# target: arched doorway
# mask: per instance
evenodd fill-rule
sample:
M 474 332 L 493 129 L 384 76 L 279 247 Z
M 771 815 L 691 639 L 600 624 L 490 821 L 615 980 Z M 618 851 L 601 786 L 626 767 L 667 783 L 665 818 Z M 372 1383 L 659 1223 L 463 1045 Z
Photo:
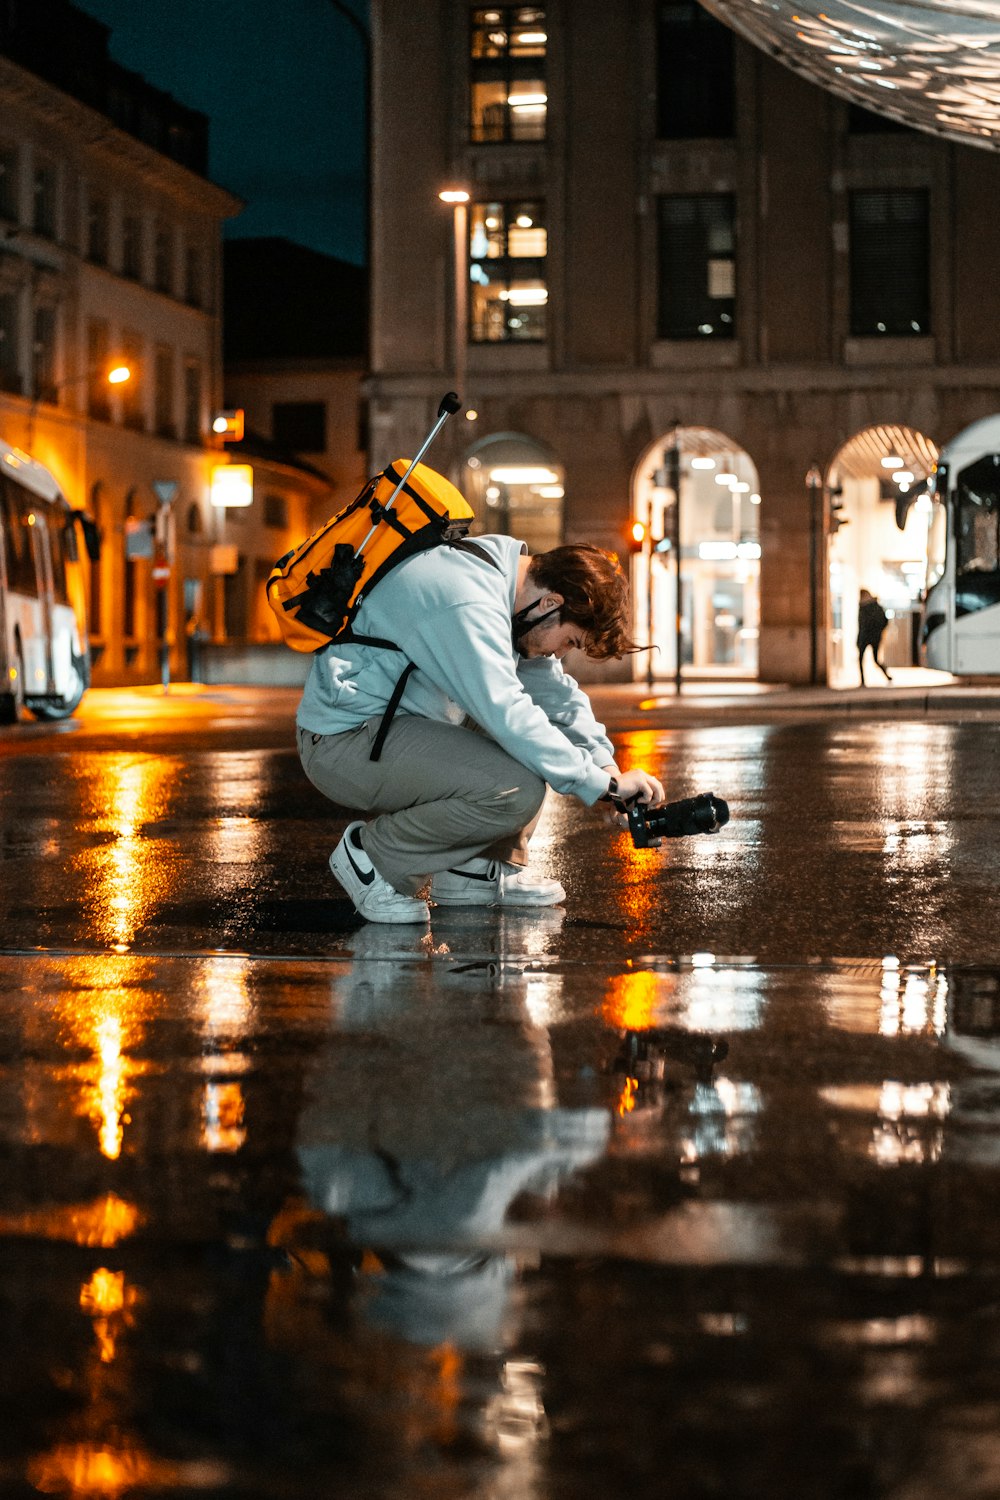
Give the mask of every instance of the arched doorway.
M 523 540 L 532 554 L 543 552 L 561 544 L 563 539 L 564 469 L 541 444 L 522 434 L 507 432 L 488 436 L 476 444 L 467 455 L 459 487 L 474 509 L 476 516 L 475 530 L 481 533 L 505 533 Z
M 705 427 L 685 426 L 672 430 L 645 451 L 633 475 L 633 520 L 644 532 L 640 546 L 633 545 L 634 628 L 637 640 L 649 641 L 654 650 L 634 657 L 636 676 L 665 677 L 676 676 L 679 650 L 680 670 L 691 675 L 755 677 L 758 670 L 761 495 L 756 467 L 748 454 L 726 434 Z M 680 527 L 680 610 L 677 606 L 677 521 Z M 680 497 L 679 517 L 675 505 L 675 485 Z
M 889 669 L 915 666 L 918 598 L 924 580 L 931 504 L 926 487 L 939 453 L 935 443 L 919 431 L 905 426 L 876 425 L 856 433 L 838 451 L 830 465 L 826 481 L 830 523 L 828 546 L 829 600 L 827 676 L 832 686 L 854 686 L 859 681 L 856 645 L 858 598 L 863 587 L 877 596 L 890 618 L 882 645 L 882 657 Z

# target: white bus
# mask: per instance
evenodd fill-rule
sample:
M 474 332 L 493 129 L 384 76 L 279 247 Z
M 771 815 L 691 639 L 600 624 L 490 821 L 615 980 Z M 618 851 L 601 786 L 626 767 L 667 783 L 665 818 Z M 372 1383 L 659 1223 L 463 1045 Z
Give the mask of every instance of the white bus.
M 1000 675 L 1000 414 L 973 423 L 943 448 L 935 471 L 932 513 L 928 541 L 927 579 L 921 628 L 923 664 L 958 675 Z
M 90 681 L 90 657 L 87 637 L 84 586 L 78 532 L 82 533 L 87 556 L 95 561 L 100 549 L 96 524 L 81 511 L 72 511 L 50 472 L 26 454 L 0 441 L 0 723 L 14 723 L 25 709 L 42 721 L 69 717 L 79 704 Z

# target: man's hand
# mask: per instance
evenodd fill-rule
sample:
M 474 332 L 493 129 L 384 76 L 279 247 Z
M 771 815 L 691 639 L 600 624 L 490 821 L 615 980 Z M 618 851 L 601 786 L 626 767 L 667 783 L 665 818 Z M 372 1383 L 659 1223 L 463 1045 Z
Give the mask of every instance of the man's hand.
M 627 772 L 622 772 L 615 766 L 607 766 L 606 770 L 617 782 L 616 799 L 625 803 L 634 799 L 654 807 L 662 806 L 665 801 L 664 789 L 658 779 L 641 769 L 637 769 Z M 607 822 L 623 830 L 628 828 L 628 821 L 625 815 L 614 810 L 613 804 L 608 804 Z
M 618 786 L 617 797 L 624 802 L 635 800 L 652 807 L 662 806 L 666 800 L 663 786 L 659 780 L 644 770 L 637 768 L 617 776 Z

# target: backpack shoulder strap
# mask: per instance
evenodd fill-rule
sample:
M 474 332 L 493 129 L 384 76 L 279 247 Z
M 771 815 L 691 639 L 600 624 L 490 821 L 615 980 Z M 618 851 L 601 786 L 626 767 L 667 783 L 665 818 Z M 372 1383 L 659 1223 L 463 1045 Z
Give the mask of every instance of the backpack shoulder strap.
M 445 544 L 454 548 L 473 555 L 480 560 L 486 562 L 496 570 L 503 571 L 500 563 L 484 548 L 469 538 L 458 538 Z

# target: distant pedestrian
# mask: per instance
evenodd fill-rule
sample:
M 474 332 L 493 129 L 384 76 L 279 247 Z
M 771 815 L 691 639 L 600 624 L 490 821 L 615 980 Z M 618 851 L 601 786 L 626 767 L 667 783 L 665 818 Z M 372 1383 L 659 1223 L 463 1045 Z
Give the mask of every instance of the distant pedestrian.
M 859 664 L 861 685 L 865 685 L 864 666 L 865 651 L 871 647 L 873 660 L 889 682 L 893 679 L 880 658 L 881 641 L 888 622 L 888 617 L 879 600 L 866 589 L 861 589 L 859 597 L 857 646 L 859 654 Z

